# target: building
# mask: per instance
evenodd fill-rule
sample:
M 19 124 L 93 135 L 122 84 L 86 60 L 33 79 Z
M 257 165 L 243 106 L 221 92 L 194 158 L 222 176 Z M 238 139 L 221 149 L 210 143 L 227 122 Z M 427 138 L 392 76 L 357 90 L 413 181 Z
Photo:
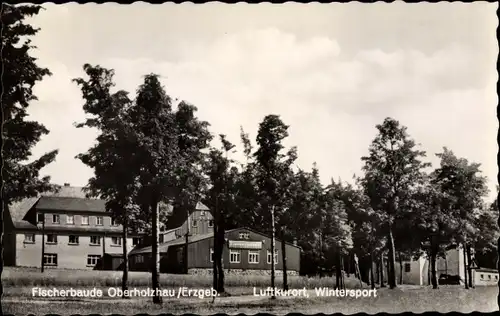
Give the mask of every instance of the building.
M 454 247 L 447 250 L 445 257 L 438 257 L 436 261 L 436 270 L 438 279 L 442 276 L 447 275 L 458 280 L 460 284 L 464 284 L 465 269 L 463 248 L 459 247 Z M 403 284 L 422 285 L 431 285 L 431 275 L 430 262 L 426 256 L 422 256 L 416 260 L 409 260 L 403 261 L 403 267 L 402 271 L 403 275 Z M 473 285 L 481 285 L 496 284 L 498 281 L 498 271 L 491 269 L 474 268 L 472 271 L 472 280 Z M 396 274 L 396 279 L 399 283 L 401 273 L 400 264 L 396 262 L 395 270 Z M 384 270 L 384 279 L 387 283 L 387 277 Z
M 473 284 L 477 286 L 488 286 L 492 285 L 496 286 L 498 283 L 499 279 L 499 275 L 498 270 L 492 269 L 478 268 L 480 269 L 475 269 L 473 273 Z
M 250 228 L 237 228 L 226 231 L 226 241 L 222 259 L 224 268 L 227 273 L 248 274 L 269 274 L 271 270 L 271 238 Z M 195 233 L 188 237 L 188 250 L 187 266 L 189 274 L 211 274 L 213 267 L 213 254 L 214 240 L 213 232 Z M 182 237 L 159 244 L 160 260 L 160 273 L 186 273 L 186 267 L 184 260 L 184 252 L 186 248 L 186 237 Z M 129 255 L 130 271 L 149 271 L 152 265 L 151 258 L 151 246 L 134 248 Z M 287 262 L 287 274 L 298 275 L 300 268 L 300 248 L 293 244 L 285 243 Z M 275 262 L 277 274 L 281 274 L 283 269 L 281 241 L 275 239 Z
M 109 214 L 105 210 L 105 201 L 97 199 L 86 198 L 82 188 L 70 186 L 66 184 L 56 193 L 43 194 L 37 197 L 28 199 L 10 206 L 4 214 L 4 265 L 9 266 L 41 267 L 42 261 L 42 247 L 44 267 L 50 268 L 54 267 L 73 269 L 94 269 L 99 261 L 106 255 L 117 257 L 123 254 L 122 237 L 122 226 L 114 223 Z M 134 245 L 139 244 L 139 236 L 131 236 L 127 240 L 127 252 L 133 249 Z M 116 260 L 112 267 L 117 265 Z
M 122 268 L 123 260 L 123 228 L 112 220 L 111 215 L 105 211 L 105 200 L 87 198 L 82 189 L 65 184 L 58 192 L 44 194 L 9 206 L 8 211 L 4 213 L 4 262 L 5 266 L 41 267 L 43 258 L 44 267 L 49 268 L 118 270 Z M 162 260 L 160 272 L 185 273 L 184 252 L 186 241 L 186 234 L 188 234 L 188 273 L 205 273 L 211 271 L 213 242 L 213 216 L 205 205 L 198 203 L 195 209 L 186 214 L 176 213 L 160 229 L 159 237 Z M 248 271 L 254 273 L 268 273 L 270 269 L 270 252 L 271 238 L 248 228 L 240 228 L 226 231 L 227 243 L 225 247 L 223 261 L 227 270 L 234 272 Z M 143 271 L 150 271 L 151 243 L 148 237 L 129 233 L 126 252 L 129 256 L 130 270 Z M 300 270 L 300 248 L 294 245 L 286 243 L 289 274 L 297 274 Z M 276 239 L 276 271 L 282 271 L 281 242 Z

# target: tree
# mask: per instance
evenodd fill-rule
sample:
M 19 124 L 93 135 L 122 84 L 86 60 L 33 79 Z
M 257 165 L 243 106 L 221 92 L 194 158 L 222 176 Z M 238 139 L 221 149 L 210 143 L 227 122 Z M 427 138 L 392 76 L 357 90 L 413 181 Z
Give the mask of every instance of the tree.
M 442 153 L 436 154 L 441 160 L 440 167 L 435 170 L 434 175 L 434 182 L 439 188 L 440 191 L 448 197 L 447 202 L 447 206 L 452 209 L 454 219 L 458 221 L 455 236 L 457 243 L 461 243 L 464 250 L 464 257 L 465 272 L 468 276 L 464 281 L 467 288 L 472 285 L 472 274 L 471 267 L 466 262 L 470 263 L 471 257 L 471 246 L 475 241 L 477 234 L 475 225 L 478 217 L 483 206 L 483 199 L 488 191 L 486 184 L 486 178 L 481 175 L 480 164 L 474 163 L 470 163 L 464 158 L 459 158 L 455 156 L 453 152 L 445 147 Z
M 39 178 L 39 173 L 42 168 L 54 161 L 58 151 L 53 150 L 30 162 L 32 149 L 39 141 L 41 136 L 49 133 L 46 127 L 38 122 L 27 120 L 27 109 L 31 102 L 38 99 L 33 93 L 33 86 L 46 76 L 50 76 L 51 72 L 46 68 L 39 67 L 36 63 L 36 59 L 30 55 L 32 50 L 36 48 L 32 45 L 30 39 L 40 30 L 26 23 L 24 19 L 38 14 L 43 7 L 36 5 L 16 5 L 2 4 L 1 14 L 2 24 L 2 90 L 2 176 L 3 180 L 2 193 L 2 200 L 7 204 L 19 201 L 25 198 L 37 196 L 39 192 L 53 191 L 58 188 L 50 183 L 50 177 Z
M 207 174 L 210 181 L 210 187 L 207 193 L 207 197 L 206 202 L 213 211 L 214 217 L 214 263 L 213 267 L 214 271 L 213 277 L 214 277 L 213 285 L 218 293 L 224 293 L 224 273 L 222 261 L 223 251 L 225 243 L 225 232 L 227 227 L 235 225 L 235 221 L 237 209 L 235 205 L 236 201 L 237 187 L 236 183 L 239 175 L 237 169 L 231 164 L 235 162 L 228 158 L 228 152 L 234 148 L 234 145 L 227 140 L 225 135 L 219 135 L 222 145 L 222 150 L 211 148 L 206 165 Z
M 271 287 L 274 288 L 275 276 L 275 259 L 274 255 L 275 251 L 275 223 L 278 222 L 285 209 L 284 201 L 280 195 L 280 185 L 279 183 L 284 172 L 283 160 L 286 156 L 281 152 L 284 148 L 282 142 L 288 135 L 288 126 L 283 123 L 278 115 L 267 115 L 261 123 L 260 122 L 257 138 L 258 149 L 254 154 L 256 164 L 257 176 L 257 185 L 259 189 L 261 209 L 263 212 L 261 219 L 270 219 L 266 215 L 271 215 L 272 236 L 271 249 L 272 256 L 271 265 Z
M 88 196 L 99 197 L 106 200 L 106 210 L 111 213 L 113 219 L 123 225 L 123 267 L 122 288 L 124 292 L 128 287 L 128 258 L 127 243 L 128 231 L 137 222 L 132 220 L 139 210 L 135 200 L 137 187 L 135 174 L 129 171 L 129 167 L 135 163 L 136 159 L 133 148 L 137 145 L 132 131 L 127 122 L 128 115 L 132 102 L 128 97 L 128 92 L 120 91 L 112 94 L 111 89 L 114 85 L 113 79 L 114 71 L 86 64 L 84 70 L 89 79 L 78 78 L 74 80 L 81 88 L 85 103 L 83 108 L 86 113 L 91 115 L 84 123 L 80 123 L 76 127 L 84 127 L 97 128 L 101 132 L 97 139 L 97 143 L 85 153 L 76 156 L 86 165 L 94 169 L 94 176 L 89 181 L 87 188 Z
M 417 150 L 415 142 L 409 138 L 406 127 L 400 126 L 399 122 L 391 118 L 386 118 L 381 125 L 377 125 L 378 133 L 370 146 L 368 156 L 362 158 L 364 165 L 363 169 L 365 173 L 363 181 L 365 192 L 371 200 L 372 208 L 379 210 L 386 215 L 387 235 L 389 250 L 389 274 L 388 279 L 390 288 L 396 288 L 395 271 L 394 223 L 400 211 L 400 203 L 408 197 L 409 191 L 422 180 L 422 170 L 430 164 L 421 162 L 420 158 L 425 157 L 425 152 Z

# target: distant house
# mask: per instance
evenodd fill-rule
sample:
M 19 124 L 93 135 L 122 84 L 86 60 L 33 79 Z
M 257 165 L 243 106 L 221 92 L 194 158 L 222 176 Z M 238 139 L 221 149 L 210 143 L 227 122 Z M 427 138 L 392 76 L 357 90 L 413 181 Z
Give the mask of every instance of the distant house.
M 86 198 L 82 189 L 65 184 L 57 193 L 47 193 L 9 206 L 8 211 L 4 213 L 4 265 L 11 266 L 42 267 L 42 243 L 45 243 L 43 257 L 44 267 L 49 268 L 53 267 L 73 269 L 94 269 L 105 254 L 116 255 L 123 254 L 122 237 L 122 226 L 112 221 L 110 214 L 105 211 L 105 200 Z M 137 244 L 140 236 L 130 235 L 127 241 L 128 252 Z
M 460 284 L 464 284 L 465 270 L 463 248 L 459 247 L 452 247 L 448 249 L 444 258 L 440 257 L 436 259 L 436 271 L 438 280 L 443 275 L 454 277 L 460 280 Z M 425 255 L 415 260 L 405 260 L 402 262 L 403 266 L 403 284 L 422 285 L 431 285 L 431 274 L 430 261 Z M 473 285 L 481 285 L 496 284 L 498 281 L 498 271 L 491 269 L 472 269 L 472 276 Z M 396 262 L 395 269 L 396 275 L 396 279 L 399 283 L 400 277 L 400 271 L 401 271 L 399 262 Z M 387 283 L 387 276 L 384 270 L 384 279 Z M 387 261 L 384 265 L 387 266 Z
M 271 269 L 271 238 L 257 231 L 247 228 L 237 228 L 226 231 L 226 242 L 222 259 L 224 268 L 229 273 L 269 274 Z M 194 233 L 188 239 L 188 262 L 187 266 L 189 274 L 208 274 L 212 272 L 213 266 L 213 253 L 214 241 L 212 232 L 198 234 Z M 185 273 L 184 253 L 186 245 L 185 237 L 182 237 L 159 244 L 160 260 L 160 273 Z M 146 247 L 137 247 L 129 253 L 130 271 L 150 271 L 152 266 L 151 255 L 151 246 Z M 300 270 L 300 248 L 294 244 L 286 243 L 287 269 L 288 274 L 297 275 Z M 281 254 L 281 241 L 276 238 L 275 247 L 275 265 L 277 274 L 282 273 L 283 265 Z M 201 218 L 196 215 L 192 218 Z

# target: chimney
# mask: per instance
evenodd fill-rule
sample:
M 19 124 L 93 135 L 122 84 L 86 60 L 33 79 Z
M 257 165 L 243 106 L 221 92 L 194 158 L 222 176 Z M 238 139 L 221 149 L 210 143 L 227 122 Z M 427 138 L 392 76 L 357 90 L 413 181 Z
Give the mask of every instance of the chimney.
M 69 187 L 70 185 L 70 183 L 64 183 L 64 187 Z

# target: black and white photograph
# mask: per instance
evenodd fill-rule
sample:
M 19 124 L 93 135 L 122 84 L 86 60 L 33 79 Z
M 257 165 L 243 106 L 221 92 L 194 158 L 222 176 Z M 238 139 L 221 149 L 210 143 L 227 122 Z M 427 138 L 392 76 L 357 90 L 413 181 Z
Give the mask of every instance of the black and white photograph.
M 1 4 L 2 42 L 2 190 L 1 315 L 148 314 L 239 314 L 338 313 L 469 312 L 498 313 L 500 304 L 498 250 L 500 240 L 498 198 L 498 79 L 497 2 L 470 2 L 411 3 L 400 2 L 284 4 L 169 3 L 7 4 Z

